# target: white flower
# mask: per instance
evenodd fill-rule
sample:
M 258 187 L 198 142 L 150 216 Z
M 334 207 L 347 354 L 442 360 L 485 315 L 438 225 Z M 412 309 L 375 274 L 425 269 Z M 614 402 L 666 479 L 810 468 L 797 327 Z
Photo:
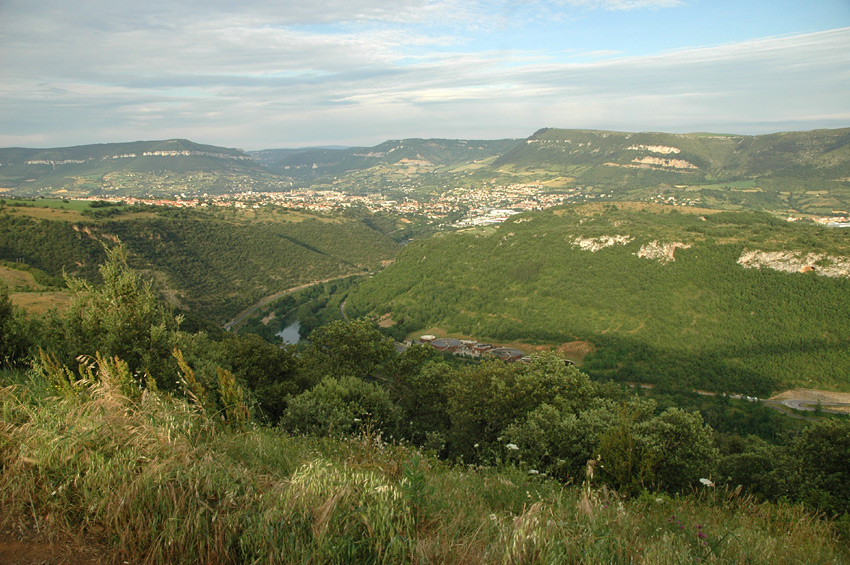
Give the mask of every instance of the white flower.
M 713 487 L 716 485 L 709 479 L 705 478 L 701 478 L 700 477 L 699 482 L 708 487 Z
M 528 474 L 533 475 L 538 475 L 539 473 L 539 471 L 535 469 L 530 469 L 528 472 Z
M 361 421 L 361 419 L 359 418 L 354 418 L 354 423 L 360 423 Z
M 516 451 L 514 450 L 519 450 L 519 447 L 515 444 L 511 443 L 507 443 L 509 444 L 506 444 L 506 449 Z

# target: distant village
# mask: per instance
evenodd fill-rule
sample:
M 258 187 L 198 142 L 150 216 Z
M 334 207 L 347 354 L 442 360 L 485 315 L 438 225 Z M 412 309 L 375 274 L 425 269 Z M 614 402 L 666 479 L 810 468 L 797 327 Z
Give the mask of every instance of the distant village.
M 503 186 L 487 187 L 476 189 L 454 189 L 434 199 L 418 199 L 412 196 L 405 196 L 403 200 L 392 200 L 379 193 L 364 195 L 353 195 L 334 190 L 294 189 L 277 192 L 256 192 L 251 190 L 228 194 L 215 195 L 205 194 L 198 196 L 183 193 L 170 198 L 144 198 L 117 196 L 102 196 L 83 198 L 82 200 L 101 200 L 131 204 L 143 204 L 178 207 L 227 207 L 247 209 L 258 209 L 267 205 L 277 205 L 289 208 L 324 213 L 331 213 L 359 206 L 371 212 L 392 212 L 397 214 L 422 216 L 434 221 L 444 221 L 451 215 L 463 210 L 467 211 L 466 217 L 453 224 L 457 228 L 501 223 L 511 215 L 528 210 L 540 210 L 570 202 L 589 199 L 581 189 L 576 188 L 568 189 L 561 193 L 550 193 L 541 184 L 512 184 Z
M 431 221 L 458 228 L 478 227 L 503 223 L 511 216 L 525 211 L 540 210 L 564 204 L 603 200 L 613 198 L 613 193 L 597 193 L 578 187 L 551 192 L 540 183 L 516 184 L 453 189 L 432 199 L 419 199 L 414 196 L 404 196 L 403 200 L 388 199 L 381 193 L 354 195 L 334 190 L 321 190 L 302 188 L 285 190 L 278 192 L 259 192 L 249 189 L 239 192 L 217 195 L 203 194 L 199 196 L 181 193 L 171 198 L 143 198 L 120 196 L 92 196 L 78 200 L 121 202 L 131 205 L 136 204 L 177 207 L 219 207 L 243 209 L 259 209 L 268 205 L 276 205 L 291 209 L 325 213 L 334 213 L 358 206 L 370 212 L 389 212 L 404 215 L 424 217 Z M 817 217 L 788 217 L 787 221 L 812 221 L 830 227 L 850 227 L 850 216 L 839 211 L 841 215 Z M 699 204 L 699 200 L 659 194 L 649 198 L 650 202 L 667 205 L 691 207 Z M 456 219 L 459 211 L 466 212 L 462 218 Z M 449 223 L 448 218 L 453 214 L 455 218 Z

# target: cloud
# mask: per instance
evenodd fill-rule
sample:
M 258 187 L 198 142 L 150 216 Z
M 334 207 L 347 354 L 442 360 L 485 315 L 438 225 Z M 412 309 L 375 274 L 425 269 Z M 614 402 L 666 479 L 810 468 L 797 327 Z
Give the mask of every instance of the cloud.
M 522 4 L 503 2 L 495 11 L 482 2 L 415 0 L 364 0 L 282 3 L 256 0 L 234 1 L 70 2 L 52 0 L 36 3 L 10 0 L 0 3 L 0 21 L 13 22 L 0 30 L 0 145 L 31 144 L 33 139 L 54 139 L 53 145 L 177 136 L 248 148 L 308 144 L 377 142 L 389 137 L 489 137 L 524 136 L 542 126 L 677 130 L 722 128 L 745 133 L 780 123 L 846 122 L 850 87 L 850 28 L 635 55 L 623 51 L 568 43 L 495 44 L 487 40 L 507 29 L 516 34 L 533 34 L 536 7 L 613 11 L 674 7 L 682 3 L 672 0 L 568 0 Z

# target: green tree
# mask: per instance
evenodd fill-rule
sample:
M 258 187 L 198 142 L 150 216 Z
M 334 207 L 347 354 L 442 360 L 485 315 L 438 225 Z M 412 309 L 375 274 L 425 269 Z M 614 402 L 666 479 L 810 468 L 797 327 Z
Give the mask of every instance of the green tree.
M 230 334 L 222 343 L 223 360 L 229 364 L 234 375 L 247 385 L 254 394 L 264 416 L 273 422 L 277 422 L 285 410 L 288 397 L 296 395 L 307 389 L 309 384 L 301 375 L 299 361 L 292 347 L 280 347 L 264 340 L 256 334 L 249 334 L 243 337 Z
M 641 467 L 651 467 L 651 474 L 647 473 L 646 480 L 665 490 L 679 492 L 698 483 L 700 478 L 709 478 L 715 467 L 719 454 L 714 444 L 711 428 L 705 425 L 700 414 L 696 412 L 689 412 L 676 408 L 670 408 L 658 416 L 635 425 L 634 434 L 638 451 L 642 460 Z
M 25 362 L 33 341 L 34 324 L 27 319 L 23 312 L 12 304 L 9 295 L 7 286 L 0 280 L 0 367 L 18 365 Z
M 460 371 L 447 386 L 448 411 L 451 421 L 449 436 L 452 455 L 474 458 L 483 453 L 485 448 L 500 450 L 496 440 L 507 427 L 520 421 L 528 414 L 544 404 L 552 405 L 558 412 L 573 413 L 585 407 L 593 394 L 593 387 L 588 377 L 574 367 L 565 365 L 563 359 L 555 355 L 536 356 L 532 364 L 528 365 L 517 363 L 509 364 L 498 361 L 487 362 Z
M 67 277 L 67 283 L 73 295 L 72 302 L 63 317 L 53 317 L 53 347 L 60 355 L 60 361 L 72 367 L 78 356 L 99 354 L 124 360 L 141 383 L 143 374 L 147 374 L 161 380 L 164 388 L 170 388 L 177 367 L 172 355 L 180 319 L 174 316 L 172 308 L 157 297 L 151 287 L 151 282 L 142 280 L 141 276 L 127 266 L 127 249 L 120 244 L 106 250 L 106 259 L 99 269 L 103 281 L 101 285 L 93 285 L 81 279 Z
M 828 419 L 813 424 L 805 429 L 793 442 L 790 449 L 794 468 L 793 487 L 796 492 L 796 498 L 811 507 L 830 514 L 850 513 L 850 421 L 844 420 Z
M 285 429 L 298 433 L 307 433 L 323 436 L 346 436 L 361 430 L 368 430 L 393 435 L 397 428 L 400 411 L 392 402 L 386 390 L 378 385 L 350 375 L 337 378 L 327 377 L 312 389 L 295 397 L 290 400 L 281 420 L 281 426 Z
M 429 346 L 413 346 L 397 358 L 388 370 L 389 378 L 389 391 L 392 399 L 402 410 L 402 428 L 404 436 L 415 444 L 440 452 L 445 444 L 450 424 L 447 401 L 446 387 L 455 377 L 456 371 L 445 361 L 435 359 L 435 350 Z
M 393 342 L 382 335 L 368 319 L 359 319 L 350 321 L 339 320 L 314 330 L 309 337 L 309 345 L 302 355 L 305 373 L 314 384 L 327 377 L 355 376 L 362 379 L 376 377 L 377 369 L 393 355 L 395 350 Z

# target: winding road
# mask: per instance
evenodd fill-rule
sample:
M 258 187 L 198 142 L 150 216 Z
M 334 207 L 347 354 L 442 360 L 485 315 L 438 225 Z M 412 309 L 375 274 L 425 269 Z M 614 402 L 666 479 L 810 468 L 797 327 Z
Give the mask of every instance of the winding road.
M 770 399 L 766 399 L 740 394 L 729 394 L 728 398 L 760 403 L 795 418 L 811 419 L 801 415 L 795 414 L 789 410 L 800 412 L 818 412 L 832 414 L 850 414 L 850 402 L 843 402 L 830 400 L 820 401 L 820 406 L 817 399 L 807 398 L 781 398 L 775 397 Z M 626 383 L 631 387 L 638 387 L 646 389 L 653 389 L 655 385 L 644 383 Z M 721 393 L 699 390 L 691 391 L 704 396 L 719 396 L 725 393 Z
M 336 280 L 356 276 L 365 276 L 372 273 L 353 273 L 310 282 L 286 289 L 265 297 L 258 302 L 242 311 L 232 320 L 224 324 L 223 328 L 229 332 L 246 318 L 258 309 L 267 305 L 271 302 L 285 295 L 305 289 L 318 284 L 322 284 Z M 344 301 L 340 308 L 341 313 L 346 320 L 345 315 L 341 310 L 345 303 Z

